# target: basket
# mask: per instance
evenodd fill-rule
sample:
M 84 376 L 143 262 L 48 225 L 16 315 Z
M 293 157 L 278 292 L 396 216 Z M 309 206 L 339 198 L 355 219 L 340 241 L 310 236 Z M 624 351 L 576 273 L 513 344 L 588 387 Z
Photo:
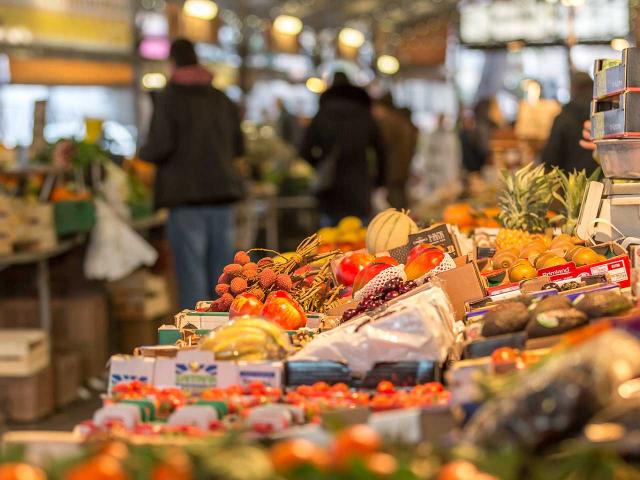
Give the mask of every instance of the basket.
M 69 201 L 62 201 L 54 203 L 54 214 L 56 231 L 59 236 L 64 236 L 72 234 L 89 232 L 95 224 L 96 220 L 96 211 L 93 202 L 89 200 L 73 200 Z

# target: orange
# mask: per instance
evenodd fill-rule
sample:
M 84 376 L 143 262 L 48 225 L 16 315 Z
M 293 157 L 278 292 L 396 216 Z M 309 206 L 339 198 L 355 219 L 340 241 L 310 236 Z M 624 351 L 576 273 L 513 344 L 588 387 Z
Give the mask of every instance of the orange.
M 191 480 L 193 477 L 192 466 L 189 458 L 181 449 L 170 449 L 166 454 L 163 460 L 154 467 L 151 473 L 150 480 Z
M 46 480 L 46 474 L 39 468 L 25 463 L 13 462 L 0 465 L 0 480 Z
M 322 470 L 327 468 L 330 462 L 328 454 L 321 448 L 312 442 L 301 438 L 283 441 L 277 444 L 271 449 L 271 460 L 276 471 L 282 473 L 291 471 L 305 465 L 310 465 Z
M 108 455 L 99 455 L 81 463 L 76 465 L 67 471 L 64 476 L 64 480 L 130 480 L 130 476 L 126 472 L 119 461 L 113 457 Z
M 381 442 L 380 435 L 373 429 L 366 425 L 354 425 L 343 430 L 337 434 L 331 449 L 332 456 L 337 465 L 344 466 L 353 458 L 361 458 L 375 452 L 380 448 Z
M 590 248 L 586 247 L 582 247 L 573 253 L 572 260 L 577 266 L 582 266 L 591 264 L 599 262 L 599 255 L 595 251 Z
M 459 460 L 447 463 L 443 466 L 438 473 L 437 480 L 474 480 L 479 472 L 473 464 L 467 461 Z
M 385 477 L 392 476 L 397 470 L 397 461 L 392 455 L 381 452 L 377 452 L 368 456 L 365 462 L 365 465 L 368 470 L 377 477 Z
M 509 269 L 509 280 L 512 282 L 519 282 L 523 280 L 534 278 L 537 276 L 537 272 L 530 262 L 526 260 L 520 260 Z
M 469 229 L 475 225 L 475 219 L 473 210 L 467 203 L 457 203 L 448 206 L 443 213 L 443 218 L 445 223 L 456 225 L 462 229 Z

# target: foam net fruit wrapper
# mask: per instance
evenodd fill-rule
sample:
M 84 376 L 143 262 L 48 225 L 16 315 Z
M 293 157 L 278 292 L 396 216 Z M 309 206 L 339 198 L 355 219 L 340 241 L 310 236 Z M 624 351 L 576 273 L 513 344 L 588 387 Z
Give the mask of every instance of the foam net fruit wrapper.
M 379 273 L 373 278 L 360 290 L 354 294 L 354 299 L 359 301 L 373 293 L 377 290 L 382 288 L 388 281 L 395 278 L 399 278 L 404 281 L 406 281 L 406 275 L 404 271 L 404 265 L 400 264 L 386 269 Z

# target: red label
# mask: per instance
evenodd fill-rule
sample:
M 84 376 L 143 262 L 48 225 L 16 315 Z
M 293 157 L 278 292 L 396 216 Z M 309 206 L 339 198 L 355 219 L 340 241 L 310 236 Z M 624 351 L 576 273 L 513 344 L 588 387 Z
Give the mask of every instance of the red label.
M 621 255 L 602 262 L 585 266 L 579 270 L 592 275 L 606 273 L 608 273 L 613 283 L 617 283 L 622 288 L 626 288 L 630 286 L 630 279 L 631 273 L 630 261 L 629 256 Z
M 565 277 L 568 275 L 573 275 L 576 271 L 576 265 L 572 262 L 570 262 L 565 264 L 538 270 L 538 276 L 548 276 L 552 279 L 555 279 L 559 277 Z

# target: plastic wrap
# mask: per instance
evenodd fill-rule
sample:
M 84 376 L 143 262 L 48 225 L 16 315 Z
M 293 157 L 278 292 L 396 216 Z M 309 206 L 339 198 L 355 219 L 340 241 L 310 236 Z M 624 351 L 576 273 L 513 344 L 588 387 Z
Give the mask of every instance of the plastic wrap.
M 485 404 L 468 423 L 463 433 L 464 441 L 488 447 L 510 444 L 528 450 L 533 450 L 567 437 L 579 430 L 593 415 L 611 402 L 620 384 L 640 374 L 640 342 L 626 332 L 611 330 L 547 361 L 539 367 L 522 374 L 514 386 Z
M 294 361 L 310 361 L 329 360 L 346 363 L 354 375 L 363 375 L 379 362 L 388 362 L 430 360 L 441 362 L 445 360 L 449 348 L 454 342 L 454 319 L 453 310 L 443 290 L 438 287 L 432 287 L 387 307 L 381 314 L 359 317 L 319 336 L 290 359 Z

